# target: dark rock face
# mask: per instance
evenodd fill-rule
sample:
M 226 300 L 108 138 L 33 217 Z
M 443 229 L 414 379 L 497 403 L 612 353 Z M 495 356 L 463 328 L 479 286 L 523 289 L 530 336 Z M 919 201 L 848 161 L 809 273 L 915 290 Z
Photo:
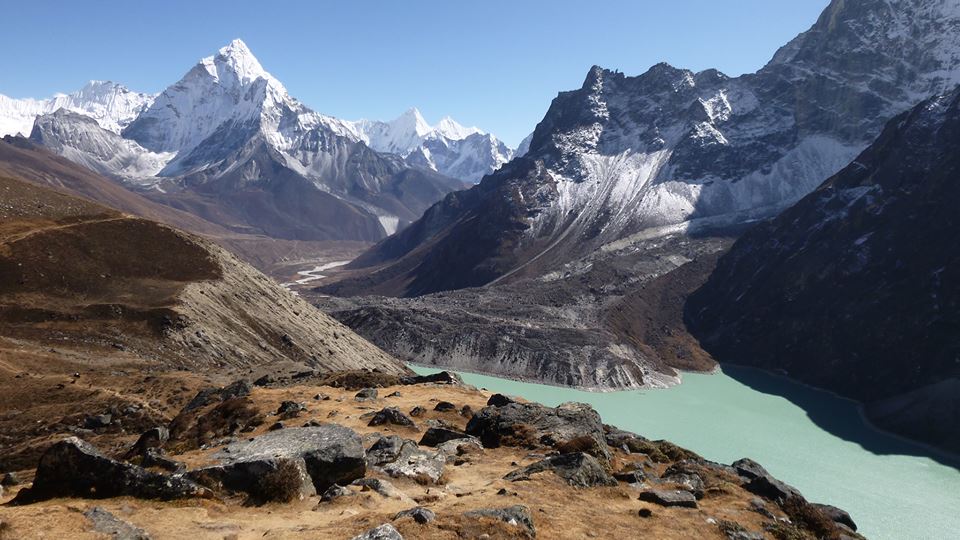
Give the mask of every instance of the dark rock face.
M 321 494 L 321 502 L 329 502 L 339 498 L 353 495 L 353 493 L 350 489 L 340 485 L 334 484 Z
M 129 496 L 139 498 L 168 500 L 203 496 L 205 492 L 200 486 L 180 476 L 168 476 L 150 472 L 140 467 L 108 458 L 91 445 L 75 437 L 71 437 L 52 446 L 41 458 L 32 487 L 20 491 L 14 501 L 18 505 L 60 497 L 106 498 L 121 496 Z
M 820 510 L 823 514 L 836 523 L 842 524 L 854 531 L 857 531 L 857 526 L 848 512 L 831 505 L 813 503 L 813 506 Z
M 771 61 L 756 73 L 731 78 L 713 69 L 697 73 L 660 63 L 635 78 L 598 67 L 591 68 L 581 88 L 558 94 L 532 136 L 529 153 L 507 164 L 469 190 L 448 195 L 408 228 L 380 243 L 353 263 L 353 268 L 376 267 L 375 271 L 352 284 L 339 284 L 340 292 L 377 288 L 379 293 L 408 296 L 486 284 L 543 255 L 565 262 L 643 229 L 700 218 L 740 214 L 740 219 L 771 214 L 810 192 L 823 180 L 850 162 L 881 130 L 883 123 L 929 94 L 946 90 L 960 64 L 951 36 L 960 28 L 960 16 L 945 3 L 909 0 L 893 6 L 881 0 L 832 1 L 812 27 L 776 52 Z
M 148 450 L 161 447 L 169 440 L 170 434 L 168 429 L 163 426 L 157 426 L 146 431 L 140 436 L 128 453 L 127 456 L 142 455 Z
M 640 493 L 639 500 L 656 504 L 667 507 L 678 507 L 697 508 L 697 501 L 694 495 L 688 491 L 680 490 L 650 490 Z
M 491 396 L 488 400 L 486 404 L 489 406 L 501 407 L 515 402 L 516 401 L 509 397 L 498 393 Z
M 414 421 L 395 407 L 388 407 L 379 411 L 373 416 L 368 424 L 370 426 L 375 426 L 388 424 L 411 427 L 415 425 Z
M 445 442 L 458 439 L 471 438 L 465 433 L 457 430 L 441 427 L 431 427 L 425 432 L 420 441 L 419 444 L 423 446 L 436 447 Z
M 318 427 L 290 428 L 267 433 L 250 441 L 232 443 L 217 455 L 221 464 L 190 471 L 189 476 L 200 481 L 214 480 L 230 490 L 245 492 L 257 496 L 263 496 L 260 480 L 262 476 L 276 472 L 286 463 L 292 463 L 301 473 L 301 494 L 322 493 L 335 484 L 344 485 L 364 476 L 366 469 L 365 453 L 359 436 L 348 428 L 331 424 Z
M 503 444 L 519 445 L 525 442 L 551 446 L 580 437 L 589 437 L 595 440 L 597 447 L 603 450 L 602 460 L 607 461 L 610 457 L 605 441 L 603 425 L 598 414 L 588 405 L 576 403 L 566 403 L 552 409 L 536 403 L 510 403 L 501 407 L 491 406 L 485 407 L 468 422 L 465 432 L 479 438 L 485 448 L 495 448 Z
M 376 388 L 365 388 L 358 392 L 355 396 L 355 400 L 360 401 L 369 401 L 377 399 L 378 395 L 378 392 Z
M 535 524 L 528 508 L 522 505 L 516 505 L 503 508 L 479 509 L 464 513 L 464 517 L 481 518 L 493 518 L 514 526 L 520 527 L 531 537 L 535 537 L 536 533 Z
M 573 453 L 553 456 L 512 472 L 505 476 L 505 480 L 516 481 L 529 480 L 532 475 L 546 471 L 551 471 L 565 480 L 572 486 L 579 487 L 612 486 L 617 485 L 617 480 L 613 478 L 593 456 L 583 453 Z
M 440 412 L 447 412 L 451 411 L 456 410 L 456 406 L 452 403 L 444 401 L 440 401 L 435 405 L 434 410 Z
M 867 403 L 867 413 L 883 426 L 950 450 L 960 451 L 960 394 L 950 391 L 960 378 L 960 288 L 951 285 L 960 282 L 960 219 L 952 203 L 960 198 L 960 108 L 960 92 L 955 91 L 925 102 L 891 121 L 878 139 L 851 164 L 777 218 L 749 230 L 720 261 L 708 282 L 689 299 L 686 308 L 688 322 L 707 350 L 720 360 L 785 371 L 794 378 Z

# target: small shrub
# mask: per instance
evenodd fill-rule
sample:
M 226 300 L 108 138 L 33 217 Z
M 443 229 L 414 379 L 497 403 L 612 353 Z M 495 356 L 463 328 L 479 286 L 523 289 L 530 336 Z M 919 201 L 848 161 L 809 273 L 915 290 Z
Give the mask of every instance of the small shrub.
M 258 481 L 257 492 L 264 501 L 283 502 L 290 502 L 299 498 L 304 480 L 302 471 L 298 464 L 291 460 L 282 460 L 277 463 L 277 468 L 261 476 Z
M 508 432 L 501 435 L 499 445 L 508 446 L 534 448 L 539 445 L 535 429 L 526 424 L 513 424 L 510 428 Z
M 831 540 L 839 540 L 841 537 L 841 532 L 836 524 L 819 509 L 801 498 L 795 497 L 790 497 L 780 506 L 790 519 L 800 527 L 809 531 L 818 539 Z

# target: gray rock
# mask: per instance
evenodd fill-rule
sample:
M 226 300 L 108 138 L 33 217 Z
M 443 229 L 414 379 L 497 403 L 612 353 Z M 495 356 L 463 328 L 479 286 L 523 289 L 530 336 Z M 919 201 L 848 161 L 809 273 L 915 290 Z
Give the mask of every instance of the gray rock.
M 87 417 L 84 421 L 84 429 L 98 429 L 108 427 L 112 422 L 112 414 L 100 414 Z
M 352 429 L 333 424 L 316 427 L 290 428 L 266 433 L 252 440 L 232 443 L 215 456 L 221 461 L 216 465 L 189 472 L 190 478 L 205 479 L 213 478 L 222 483 L 227 489 L 249 493 L 256 496 L 260 496 L 259 478 L 264 474 L 277 471 L 282 461 L 289 461 L 302 468 L 304 475 L 303 496 L 309 495 L 311 490 L 315 493 L 321 493 L 334 484 L 344 485 L 364 476 L 366 469 L 365 455 L 360 438 Z
M 639 496 L 639 500 L 653 503 L 668 507 L 680 507 L 697 508 L 697 501 L 694 495 L 688 491 L 680 490 L 648 490 L 643 492 Z
M 458 439 L 469 438 L 467 434 L 461 431 L 444 427 L 429 427 L 418 444 L 425 446 L 435 447 L 445 442 Z
M 442 476 L 446 462 L 446 455 L 440 452 L 435 452 L 405 448 L 398 459 L 381 467 L 384 472 L 392 477 L 397 478 L 403 477 L 413 479 L 419 483 L 437 484 Z
M 744 487 L 747 491 L 778 503 L 792 497 L 803 498 L 799 491 L 769 474 L 763 467 L 751 459 L 744 458 L 733 463 L 732 467 L 742 479 L 746 480 Z
M 436 514 L 432 511 L 426 508 L 418 506 L 414 508 L 402 511 L 396 514 L 393 519 L 396 520 L 406 517 L 410 517 L 419 524 L 425 524 L 431 522 L 436 518 Z
M 411 452 L 417 450 L 417 444 L 413 441 L 394 435 L 389 436 L 380 436 L 367 451 L 366 456 L 368 465 L 373 466 L 377 466 L 396 461 L 405 452 Z
M 512 481 L 518 481 L 529 480 L 532 475 L 542 472 L 551 471 L 566 480 L 568 484 L 577 487 L 616 486 L 618 481 L 608 474 L 598 460 L 591 455 L 579 452 L 552 456 L 507 474 L 504 479 Z
M 487 406 L 494 406 L 498 407 L 503 406 L 516 402 L 515 400 L 505 395 L 497 393 L 493 395 L 489 398 L 487 402 Z
M 99 533 L 108 535 L 112 540 L 149 540 L 150 536 L 143 530 L 125 521 L 118 518 L 108 511 L 103 508 L 98 506 L 84 512 L 84 516 L 91 521 L 94 531 Z
M 306 411 L 306 407 L 300 403 L 292 401 L 283 401 L 279 407 L 276 414 L 282 419 L 291 419 L 297 417 L 301 412 Z
M 770 475 L 765 468 L 756 462 L 748 458 L 743 458 L 736 461 L 731 465 L 738 475 L 747 480 L 752 480 L 758 477 Z
M 403 540 L 402 536 L 391 524 L 384 524 L 368 531 L 356 536 L 351 540 Z
M 699 500 L 704 496 L 705 490 L 705 483 L 702 476 L 696 470 L 695 465 L 687 461 L 682 461 L 674 464 L 667 468 L 661 476 L 661 481 L 673 483 L 692 493 Z
M 415 425 L 414 421 L 395 407 L 387 407 L 375 413 L 368 424 L 370 426 L 375 426 L 388 424 L 411 427 Z
M 440 412 L 447 412 L 451 411 L 456 410 L 456 405 L 450 402 L 444 401 L 440 401 L 435 405 L 434 410 Z
M 352 485 L 361 487 L 363 491 L 371 490 L 379 494 L 384 497 L 396 499 L 406 499 L 407 497 L 403 492 L 398 489 L 390 482 L 379 478 L 362 478 L 353 482 Z
M 186 464 L 172 459 L 163 454 L 162 449 L 156 448 L 147 448 L 142 454 L 141 467 L 157 467 L 175 473 L 182 473 L 186 471 Z
M 461 377 L 455 373 L 444 371 L 438 373 L 429 375 L 420 375 L 405 377 L 400 380 L 405 385 L 432 383 L 441 384 L 464 385 L 463 381 Z
M 528 533 L 530 537 L 536 537 L 536 532 L 535 525 L 529 510 L 526 506 L 520 505 L 515 505 L 502 508 L 480 509 L 463 513 L 464 517 L 473 518 L 479 518 L 484 517 L 497 519 L 513 526 L 521 527 Z
M 53 445 L 43 454 L 38 465 L 33 485 L 19 492 L 13 502 L 17 504 L 31 503 L 57 497 L 92 497 L 101 498 L 127 496 L 138 498 L 167 500 L 205 496 L 207 491 L 191 481 L 179 475 L 168 476 L 151 472 L 131 464 L 116 461 L 103 455 L 93 446 L 75 437 L 71 437 Z
M 353 491 L 346 487 L 335 484 L 327 489 L 321 496 L 321 502 L 328 502 L 343 497 L 355 495 Z
M 355 401 L 369 401 L 377 399 L 378 396 L 378 392 L 376 388 L 364 388 L 358 392 L 355 396 Z
M 163 426 L 156 426 L 142 433 L 141 435 L 127 454 L 127 458 L 138 455 L 144 455 L 147 450 L 161 447 L 169 440 L 170 434 L 168 429 Z
M 550 446 L 584 436 L 593 438 L 601 452 L 601 459 L 608 461 L 611 457 L 606 443 L 603 425 L 597 412 L 589 405 L 577 403 L 565 403 L 553 408 L 534 403 L 515 403 L 498 406 L 488 406 L 472 417 L 465 428 L 468 434 L 478 437 L 485 448 L 495 448 L 516 434 L 518 429 L 532 431 L 531 435 L 540 443 Z
M 0 482 L 0 486 L 6 486 L 6 487 L 18 485 L 20 481 L 19 475 L 15 472 L 10 471 L 4 474 Z
M 419 417 L 423 415 L 426 411 L 426 409 L 420 406 L 416 406 L 410 411 L 409 415 L 412 417 Z
M 448 462 L 455 460 L 459 456 L 469 453 L 483 453 L 483 448 L 477 439 L 470 437 L 459 439 L 447 441 L 437 446 L 437 450 L 445 455 Z
M 186 412 L 201 408 L 212 403 L 225 401 L 230 399 L 248 396 L 252 392 L 253 387 L 248 381 L 242 380 L 238 380 L 223 388 L 209 388 L 199 391 L 191 401 L 184 407 L 183 411 Z
M 834 522 L 844 525 L 854 531 L 857 531 L 857 526 L 848 512 L 831 505 L 814 503 L 813 506 L 820 510 L 825 515 Z

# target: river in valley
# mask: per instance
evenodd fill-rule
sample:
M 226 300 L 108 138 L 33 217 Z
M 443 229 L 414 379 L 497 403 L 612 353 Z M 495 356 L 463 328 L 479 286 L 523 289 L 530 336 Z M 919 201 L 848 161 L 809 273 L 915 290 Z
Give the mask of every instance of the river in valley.
M 665 439 L 692 450 L 711 460 L 728 464 L 742 457 L 750 457 L 764 466 L 774 476 L 798 488 L 810 501 L 831 504 L 849 511 L 863 535 L 873 540 L 960 539 L 960 470 L 928 457 L 928 450 L 874 429 L 861 418 L 856 403 L 770 374 L 744 368 L 725 367 L 725 374 L 684 374 L 682 385 L 668 389 L 598 393 L 503 379 L 478 374 L 460 373 L 468 384 L 554 406 L 566 401 L 588 402 L 601 414 L 603 421 L 652 439 Z M 435 373 L 437 369 L 412 366 L 419 373 Z

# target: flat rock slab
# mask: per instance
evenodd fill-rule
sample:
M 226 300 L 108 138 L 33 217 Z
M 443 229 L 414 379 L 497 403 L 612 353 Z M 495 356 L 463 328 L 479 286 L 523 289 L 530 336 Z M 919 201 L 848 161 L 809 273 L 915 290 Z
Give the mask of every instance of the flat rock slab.
M 256 496 L 261 477 L 266 473 L 277 470 L 282 462 L 289 462 L 302 469 L 305 481 L 312 485 L 313 493 L 322 493 L 335 484 L 345 485 L 364 476 L 366 469 L 365 453 L 359 435 L 349 428 L 333 424 L 319 426 L 292 428 L 269 432 L 252 440 L 232 443 L 215 456 L 220 463 L 190 472 L 191 478 L 213 477 L 229 489 L 246 492 Z M 305 486 L 300 495 L 309 495 L 309 487 Z
M 96 507 L 84 512 L 84 516 L 91 521 L 94 531 L 100 533 L 108 535 L 113 540 L 150 540 L 150 536 L 143 530 L 125 521 L 118 518 L 108 511 L 101 507 Z
M 640 493 L 639 500 L 656 504 L 667 507 L 680 507 L 697 508 L 697 501 L 694 495 L 688 491 L 678 490 L 650 490 Z

